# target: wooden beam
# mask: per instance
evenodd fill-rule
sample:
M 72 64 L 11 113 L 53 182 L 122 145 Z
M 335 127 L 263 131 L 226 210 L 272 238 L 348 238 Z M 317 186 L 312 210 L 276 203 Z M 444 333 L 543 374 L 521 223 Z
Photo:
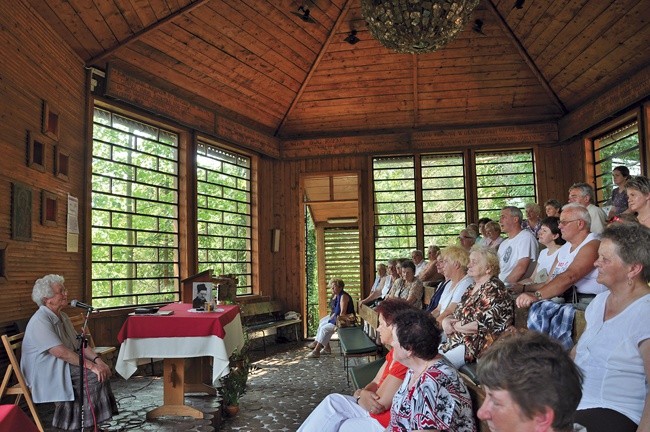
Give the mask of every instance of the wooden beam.
M 86 66 L 90 66 L 94 65 L 110 56 L 116 51 L 140 39 L 147 34 L 153 31 L 179 17 L 209 2 L 211 0 L 196 0 L 175 12 L 143 29 L 130 36 L 113 47 L 108 49 L 86 61 Z
M 346 1 L 336 21 L 333 26 L 327 39 L 323 45 L 307 75 L 303 81 L 290 106 L 287 110 L 276 130 L 273 136 L 277 136 L 300 99 L 302 95 L 319 65 L 331 42 L 345 16 L 346 16 L 352 2 L 351 0 L 346 0 Z
M 485 0 L 486 6 L 493 14 L 497 20 L 497 22 L 506 35 L 511 41 L 521 56 L 524 61 L 538 80 L 548 95 L 563 114 L 567 114 L 569 112 L 557 95 L 553 90 L 550 85 L 526 50 L 511 29 L 494 4 L 492 0 Z
M 419 109 L 418 76 L 418 70 L 419 66 L 417 54 L 412 54 L 413 64 L 413 127 L 416 128 L 419 126 Z

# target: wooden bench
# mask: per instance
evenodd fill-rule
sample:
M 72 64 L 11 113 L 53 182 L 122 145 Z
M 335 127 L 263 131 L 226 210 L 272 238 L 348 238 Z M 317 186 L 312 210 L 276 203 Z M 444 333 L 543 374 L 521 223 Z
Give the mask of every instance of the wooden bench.
M 350 384 L 350 368 L 349 359 L 352 357 L 360 357 L 377 356 L 380 347 L 364 332 L 363 328 L 359 326 L 353 327 L 339 328 L 338 333 L 340 350 L 343 357 L 344 369 L 346 371 L 347 383 Z
M 262 338 L 264 351 L 266 352 L 265 336 L 277 334 L 277 330 L 282 327 L 295 326 L 295 333 L 296 341 L 302 340 L 299 333 L 302 319 L 294 319 L 284 320 L 284 309 L 282 303 L 276 300 L 240 304 L 242 323 L 249 339 Z

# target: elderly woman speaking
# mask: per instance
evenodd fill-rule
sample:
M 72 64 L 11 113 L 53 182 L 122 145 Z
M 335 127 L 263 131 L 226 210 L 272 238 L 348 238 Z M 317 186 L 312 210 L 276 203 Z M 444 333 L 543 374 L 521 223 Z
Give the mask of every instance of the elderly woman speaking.
M 69 318 L 62 310 L 68 305 L 67 296 L 63 277 L 51 274 L 37 280 L 33 288 L 32 299 L 40 307 L 28 322 L 22 347 L 21 369 L 31 390 L 33 400 L 37 403 L 56 402 L 53 423 L 54 427 L 67 430 L 80 429 L 80 401 L 77 392 L 79 382 L 82 378 L 79 369 L 79 354 L 75 351 L 78 343 L 76 338 L 77 334 Z M 106 421 L 119 411 L 108 380 L 111 374 L 110 369 L 90 347 L 84 349 L 84 368 L 87 394 L 84 401 L 84 427 L 89 427 Z

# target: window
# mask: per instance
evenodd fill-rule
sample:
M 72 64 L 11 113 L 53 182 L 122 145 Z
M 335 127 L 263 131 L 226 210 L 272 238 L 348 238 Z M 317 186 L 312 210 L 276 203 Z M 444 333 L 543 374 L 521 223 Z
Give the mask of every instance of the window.
M 393 157 L 391 158 L 374 158 L 373 163 L 373 175 L 375 222 L 375 256 L 376 262 L 384 262 L 391 258 L 410 256 L 410 251 L 416 247 L 415 180 L 414 157 Z
M 361 267 L 360 256 L 359 232 L 358 229 L 330 228 L 324 230 L 324 244 L 325 278 L 327 283 L 333 278 L 341 278 L 345 284 L 345 288 L 357 305 L 360 298 L 361 292 L 361 276 L 360 271 Z
M 455 240 L 461 230 L 467 226 L 465 197 L 464 160 L 462 153 L 448 155 L 430 155 L 422 157 L 422 189 L 424 232 L 424 245 L 446 245 Z
M 479 214 L 479 218 L 488 217 L 495 221 L 499 220 L 500 210 L 505 206 L 513 206 L 524 209 L 527 203 L 532 203 L 536 202 L 535 174 L 533 153 L 530 149 L 526 151 L 490 153 L 486 152 L 476 153 L 475 159 L 476 173 L 476 190 Z
M 176 301 L 179 297 L 178 202 L 178 134 L 99 108 L 95 108 L 93 122 L 91 217 L 92 264 L 91 269 L 93 305 L 97 307 L 116 307 Z
M 501 207 L 512 205 L 523 209 L 527 203 L 536 202 L 535 164 L 533 150 L 522 150 L 505 152 L 474 152 L 468 151 L 456 153 L 373 158 L 374 207 L 375 215 L 375 262 L 384 262 L 391 258 L 408 257 L 419 243 L 426 248 L 430 245 L 444 246 L 457 243 L 457 236 L 468 223 L 481 217 L 488 217 L 498 221 Z M 422 222 L 417 220 L 415 212 L 422 206 Z M 476 174 L 470 174 L 473 167 Z
M 237 291 L 238 295 L 252 294 L 252 248 L 251 193 L 251 160 L 247 157 L 200 141 L 197 150 L 197 211 L 199 271 L 213 269 L 216 275 L 225 274 L 235 274 L 238 279 Z
M 594 176 L 596 184 L 596 198 L 599 205 L 606 204 L 611 197 L 612 190 L 614 186 L 611 174 L 613 169 L 617 166 L 626 166 L 629 170 L 631 175 L 641 175 L 641 173 L 638 121 L 634 121 L 593 139 L 593 144 Z

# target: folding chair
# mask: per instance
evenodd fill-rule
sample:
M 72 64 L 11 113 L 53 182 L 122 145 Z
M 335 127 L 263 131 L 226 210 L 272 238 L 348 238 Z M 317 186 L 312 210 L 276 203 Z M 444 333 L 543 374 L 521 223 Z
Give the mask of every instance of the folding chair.
M 28 406 L 38 430 L 43 432 L 44 429 L 39 417 L 32 399 L 30 391 L 21 372 L 20 365 L 16 353 L 20 350 L 24 336 L 24 332 L 12 336 L 2 335 L 1 338 L 10 363 L 7 368 L 4 378 L 0 387 L 0 399 L 6 395 L 12 395 L 16 396 L 14 404 L 18 405 L 23 395 Z M 9 386 L 12 375 L 16 376 L 17 384 Z
M 89 329 L 87 326 L 86 330 L 86 334 L 88 338 L 88 346 L 90 347 L 99 355 L 106 361 L 107 357 L 106 356 L 115 352 L 117 348 L 113 346 L 99 347 L 95 346 L 95 344 Z M 83 312 L 78 315 L 70 316 L 70 320 L 76 331 L 80 332 L 82 327 L 85 320 L 85 316 Z

